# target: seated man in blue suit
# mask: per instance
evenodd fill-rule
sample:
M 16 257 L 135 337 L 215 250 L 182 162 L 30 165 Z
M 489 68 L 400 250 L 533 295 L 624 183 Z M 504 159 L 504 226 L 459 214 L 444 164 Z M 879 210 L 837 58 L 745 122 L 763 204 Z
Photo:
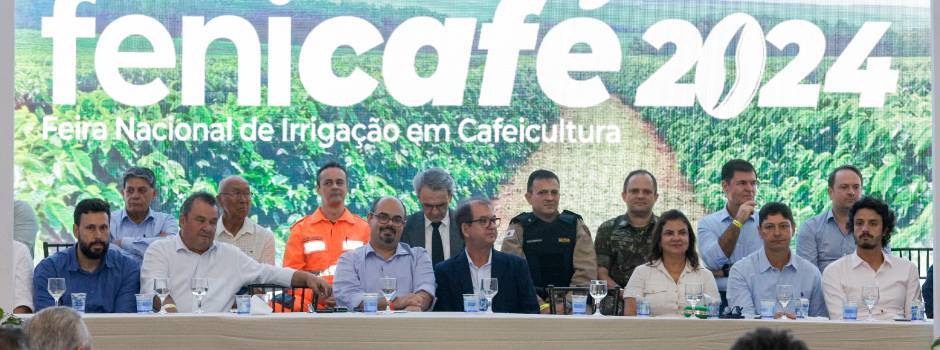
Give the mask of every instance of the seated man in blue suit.
M 463 311 L 463 294 L 470 294 L 480 290 L 480 279 L 485 278 L 497 278 L 499 291 L 493 300 L 493 311 L 504 313 L 539 313 L 539 308 L 533 284 L 526 261 L 519 257 L 494 250 L 494 244 L 500 219 L 494 216 L 494 208 L 488 200 L 474 199 L 461 204 L 456 211 L 456 221 L 465 244 L 465 250 L 438 264 L 434 268 L 437 283 L 435 311 Z

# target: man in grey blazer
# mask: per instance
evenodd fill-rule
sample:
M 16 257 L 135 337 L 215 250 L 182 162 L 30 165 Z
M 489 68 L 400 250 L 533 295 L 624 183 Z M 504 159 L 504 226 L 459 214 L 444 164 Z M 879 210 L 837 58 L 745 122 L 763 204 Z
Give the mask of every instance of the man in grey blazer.
M 462 253 L 464 249 L 464 243 L 460 236 L 460 226 L 456 223 L 454 211 L 449 208 L 455 189 L 454 181 L 448 172 L 440 168 L 431 168 L 417 174 L 414 178 L 413 185 L 420 203 L 422 210 L 411 215 L 407 219 L 401 241 L 413 247 L 422 247 L 428 250 L 428 254 L 432 257 L 432 264 L 436 264 L 447 259 L 456 254 Z

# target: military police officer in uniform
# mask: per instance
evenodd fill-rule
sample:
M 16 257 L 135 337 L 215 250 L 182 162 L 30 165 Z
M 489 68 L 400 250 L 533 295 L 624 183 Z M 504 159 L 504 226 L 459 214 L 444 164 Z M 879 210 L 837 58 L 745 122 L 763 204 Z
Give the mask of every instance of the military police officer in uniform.
M 606 280 L 610 288 L 625 286 L 635 268 L 647 261 L 651 246 L 651 234 L 657 220 L 652 210 L 658 198 L 658 186 L 654 175 L 646 170 L 641 169 L 630 172 L 625 179 L 621 196 L 627 207 L 627 212 L 611 219 L 601 224 L 597 231 L 596 238 L 594 242 L 597 255 L 598 271 L 598 278 Z M 605 314 L 611 314 L 616 311 L 616 304 L 613 299 L 606 299 L 603 310 Z
M 548 306 L 544 289 L 549 285 L 564 287 L 577 285 L 584 286 L 588 285 L 590 280 L 597 279 L 597 267 L 596 256 L 590 233 L 580 216 L 567 210 L 559 213 L 558 209 L 560 181 L 556 174 L 546 170 L 535 170 L 528 178 L 525 197 L 532 207 L 532 211 L 513 217 L 500 251 L 521 256 L 527 260 L 533 282 L 541 298 L 540 305 L 542 313 L 547 312 Z

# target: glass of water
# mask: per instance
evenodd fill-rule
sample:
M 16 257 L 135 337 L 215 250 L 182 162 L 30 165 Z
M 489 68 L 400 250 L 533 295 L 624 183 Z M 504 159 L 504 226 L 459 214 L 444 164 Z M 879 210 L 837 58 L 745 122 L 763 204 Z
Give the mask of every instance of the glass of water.
M 155 278 L 154 281 L 154 291 L 159 298 L 161 307 L 160 308 L 159 314 L 167 314 L 165 306 L 167 296 L 169 295 L 168 280 L 167 278 Z
M 386 300 L 386 309 L 385 313 L 390 314 L 393 312 L 391 306 L 392 301 L 397 291 L 397 279 L 393 277 L 384 277 L 379 279 L 379 284 L 382 293 Z
M 593 316 L 603 316 L 601 312 L 601 302 L 607 294 L 607 280 L 592 280 L 590 283 L 589 292 L 594 301 L 595 313 L 594 311 Z
M 788 308 L 787 308 L 794 295 L 793 286 L 788 284 L 779 284 L 776 288 L 776 298 L 778 303 L 782 306 L 782 311 L 781 309 L 783 315 L 780 319 L 787 319 L 786 312 L 787 314 Z
M 703 287 L 702 283 L 687 283 L 685 286 L 685 296 L 688 303 L 691 308 L 692 314 L 690 318 L 695 319 L 696 317 L 696 307 L 699 302 L 703 300 L 704 296 Z
M 47 281 L 47 290 L 52 297 L 54 298 L 55 302 L 55 306 L 59 306 L 59 301 L 61 297 L 66 291 L 66 283 L 64 278 L 49 278 Z
M 191 290 L 194 297 L 196 306 L 195 313 L 203 313 L 203 300 L 208 290 L 208 282 L 206 278 L 191 278 Z
M 862 300 L 869 312 L 868 317 L 868 321 L 873 321 L 873 307 L 877 302 L 880 296 L 879 287 L 874 285 L 869 286 L 863 286 L 862 291 Z
M 487 313 L 493 313 L 493 304 L 492 302 L 495 296 L 498 292 L 498 282 L 496 278 L 482 278 L 481 281 L 481 290 L 483 294 L 487 301 Z

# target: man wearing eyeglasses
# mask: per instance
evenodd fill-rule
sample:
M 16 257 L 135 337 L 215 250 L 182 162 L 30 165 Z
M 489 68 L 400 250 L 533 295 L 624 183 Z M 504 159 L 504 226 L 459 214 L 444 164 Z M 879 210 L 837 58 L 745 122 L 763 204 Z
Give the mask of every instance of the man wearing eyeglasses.
M 492 310 L 496 312 L 511 313 L 539 313 L 539 306 L 526 261 L 519 257 L 494 250 L 500 218 L 494 216 L 493 206 L 488 200 L 474 199 L 461 204 L 456 211 L 456 219 L 462 232 L 461 239 L 466 242 L 466 248 L 463 252 L 435 266 L 435 277 L 437 284 L 435 311 L 463 311 L 463 294 L 481 294 L 481 279 L 496 278 L 498 283 L 498 292 L 493 300 Z
M 536 170 L 528 177 L 525 198 L 532 207 L 532 212 L 523 213 L 513 218 L 502 244 L 501 251 L 526 258 L 536 290 L 542 292 L 549 284 L 558 287 L 566 287 L 578 285 L 585 286 L 592 280 L 597 279 L 597 263 L 595 251 L 589 230 L 579 215 L 569 211 L 559 212 L 560 182 L 556 174 L 546 170 Z M 540 306 L 543 312 L 547 312 L 548 303 Z M 548 296 L 543 293 L 543 301 Z
M 251 207 L 251 190 L 247 181 L 240 176 L 234 175 L 225 178 L 219 183 L 217 199 L 223 210 L 221 224 L 216 226 L 216 241 L 233 244 L 246 254 L 259 262 L 270 265 L 275 265 L 275 240 L 273 232 L 248 218 Z
M 371 238 L 368 244 L 343 254 L 339 259 L 333 284 L 337 305 L 351 309 L 361 309 L 364 293 L 381 293 L 380 278 L 391 277 L 396 279 L 396 297 L 391 301 L 394 310 L 424 311 L 429 309 L 434 299 L 436 284 L 430 257 L 425 249 L 420 247 L 412 247 L 405 243 L 400 243 L 403 227 L 406 221 L 405 207 L 397 197 L 383 197 L 373 202 L 368 217 Z M 385 309 L 387 302 L 382 298 L 378 299 L 378 309 Z
M 413 247 L 422 247 L 427 249 L 432 258 L 432 264 L 437 264 L 463 251 L 464 243 L 461 237 L 460 228 L 456 223 L 453 211 L 449 209 L 449 204 L 452 200 L 455 189 L 454 181 L 450 174 L 440 168 L 431 168 L 417 174 L 412 182 L 423 211 L 410 215 L 405 226 L 401 241 Z

